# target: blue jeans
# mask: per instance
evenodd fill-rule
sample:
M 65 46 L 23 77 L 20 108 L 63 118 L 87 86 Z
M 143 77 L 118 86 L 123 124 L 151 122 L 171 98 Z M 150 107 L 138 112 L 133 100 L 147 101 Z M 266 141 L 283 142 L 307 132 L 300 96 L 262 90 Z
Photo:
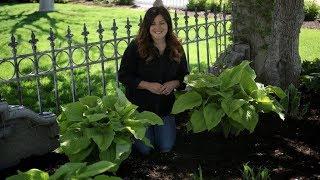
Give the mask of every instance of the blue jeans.
M 158 125 L 154 125 L 149 127 L 146 132 L 146 136 L 150 141 L 150 142 L 154 147 L 155 148 L 161 152 L 169 152 L 172 148 L 175 142 L 176 138 L 176 125 L 174 116 L 169 115 L 167 116 L 162 117 L 164 124 L 159 126 Z M 146 155 L 151 153 L 152 147 L 147 146 L 140 140 L 135 140 L 135 144 L 134 142 L 133 147 L 134 148 L 142 154 Z

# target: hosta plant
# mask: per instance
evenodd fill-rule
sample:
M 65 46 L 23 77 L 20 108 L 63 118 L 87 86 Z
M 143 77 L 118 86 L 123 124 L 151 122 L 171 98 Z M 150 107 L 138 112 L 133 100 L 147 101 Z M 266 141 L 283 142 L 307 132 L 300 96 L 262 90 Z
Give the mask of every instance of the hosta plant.
M 102 173 L 106 172 L 113 168 L 116 164 L 106 161 L 100 161 L 90 165 L 87 165 L 87 163 L 67 163 L 62 166 L 58 169 L 56 171 L 53 175 L 49 177 L 49 173 L 42 171 L 38 169 L 32 169 L 26 172 L 20 172 L 19 170 L 18 174 L 7 178 L 6 180 L 76 180 L 74 179 L 81 180 L 91 180 L 89 179 L 96 180 L 122 180 L 119 177 L 103 175 Z
M 226 137 L 231 133 L 237 135 L 242 131 L 246 129 L 250 132 L 253 132 L 258 122 L 258 112 L 277 112 L 283 120 L 283 109 L 277 100 L 286 97 L 284 91 L 280 88 L 272 86 L 265 86 L 262 84 L 255 82 L 256 75 L 253 69 L 249 66 L 250 62 L 248 61 L 243 61 L 240 65 L 224 70 L 218 77 L 208 73 L 201 73 L 189 75 L 187 78 L 187 83 L 190 88 L 190 90 L 181 95 L 178 96 L 173 107 L 172 113 L 176 114 L 190 109 L 191 117 L 187 127 L 195 132 L 195 133 L 207 130 L 209 131 L 222 130 Z
M 106 96 L 101 99 L 95 96 L 89 96 L 82 98 L 80 98 L 78 102 L 71 103 L 63 106 L 61 114 L 58 119 L 61 133 L 60 141 L 61 145 L 60 150 L 68 156 L 71 162 L 94 162 L 100 160 L 104 160 L 112 162 L 118 165 L 125 159 L 127 158 L 131 151 L 131 148 L 134 138 L 139 139 L 151 146 L 147 138 L 145 138 L 145 133 L 148 126 L 153 125 L 162 125 L 163 123 L 162 119 L 154 113 L 146 111 L 140 112 L 137 111 L 137 106 L 128 101 L 123 93 L 117 88 L 117 96 Z M 118 166 L 115 166 L 113 170 L 115 171 Z

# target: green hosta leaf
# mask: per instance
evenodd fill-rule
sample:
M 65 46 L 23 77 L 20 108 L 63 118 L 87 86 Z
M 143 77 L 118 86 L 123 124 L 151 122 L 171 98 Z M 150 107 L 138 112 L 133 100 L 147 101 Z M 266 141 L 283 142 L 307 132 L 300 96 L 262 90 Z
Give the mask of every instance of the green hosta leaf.
M 99 175 L 95 177 L 94 176 L 94 180 L 123 180 L 119 177 L 111 176 L 102 175 Z
M 94 122 L 102 120 L 102 119 L 107 117 L 107 115 L 103 113 L 96 113 L 98 114 L 86 115 L 87 119 L 88 117 L 89 122 Z
M 131 117 L 136 111 L 136 109 L 139 107 L 133 104 L 128 104 L 123 110 L 118 113 L 122 116 L 123 116 L 124 119 Z M 117 103 L 116 102 L 115 106 L 119 105 Z M 121 106 L 120 108 L 118 107 L 115 108 L 118 109 L 116 108 L 121 109 Z
M 87 138 L 91 138 L 98 146 L 101 151 L 106 150 L 111 144 L 114 138 L 115 134 L 111 126 L 108 126 L 99 128 L 98 127 L 92 128 L 86 128 L 85 130 L 85 134 Z
M 204 119 L 203 112 L 198 110 L 194 110 L 194 111 L 191 116 L 190 120 L 192 127 L 194 133 L 196 133 L 204 131 L 207 129 L 206 123 Z
M 249 66 L 250 62 L 248 61 L 243 61 L 241 64 L 232 68 L 224 70 L 220 75 L 219 77 L 222 84 L 221 85 L 221 89 L 224 90 L 229 88 L 239 83 L 241 79 L 242 75 L 243 72 L 246 67 Z
M 190 91 L 180 96 L 179 97 L 175 102 L 173 106 L 172 113 L 173 114 L 177 114 L 184 111 L 189 109 L 193 109 L 193 108 L 198 106 L 201 105 L 202 101 L 202 99 L 201 95 L 194 91 Z
M 57 169 L 53 175 L 51 177 L 50 175 L 50 180 L 66 179 L 65 177 L 69 175 L 70 176 L 71 174 L 75 174 L 76 171 L 80 169 L 85 167 L 86 165 L 86 163 L 67 163 L 63 165 L 58 169 Z
M 49 174 L 46 172 L 40 171 L 42 170 L 34 169 L 30 169 L 29 171 L 25 172 L 19 172 L 19 174 L 17 175 L 11 176 L 5 179 L 8 180 L 48 180 L 49 178 Z
M 124 93 L 118 88 L 116 89 L 118 98 L 115 104 L 114 105 L 115 108 L 117 112 L 122 112 L 126 107 L 131 105 L 132 103 L 129 101 L 127 99 Z
M 139 119 L 137 120 L 144 122 L 142 123 L 147 123 L 151 125 L 163 125 L 163 121 L 159 116 L 152 112 L 146 111 L 142 111 L 144 112 L 138 113 L 136 115 L 136 119 Z
M 228 114 L 229 117 L 235 121 L 241 124 L 243 123 L 243 116 L 244 112 L 242 108 L 241 107 L 236 110 Z
M 82 103 L 78 102 L 74 102 L 74 103 L 67 104 L 63 109 L 64 109 L 64 112 L 66 116 L 66 119 L 69 121 L 82 121 L 84 120 L 83 115 L 83 114 L 86 109 L 84 105 Z
M 251 92 L 258 89 L 258 88 L 255 81 L 256 75 L 254 70 L 247 64 L 243 69 L 240 80 L 239 82 L 242 87 L 247 94 L 251 94 Z
M 112 143 L 110 147 L 105 151 L 100 151 L 99 155 L 100 159 L 101 160 L 113 162 L 115 162 L 116 158 L 116 147 L 115 143 Z
M 117 101 L 117 97 L 115 96 L 104 96 L 102 99 L 102 104 L 104 108 L 111 110 L 112 109 L 113 111 L 114 107 L 114 106 Z
M 219 91 L 218 94 L 224 98 L 230 98 L 233 94 L 234 91 L 230 89 L 229 90 Z
M 88 146 L 88 148 L 84 149 L 79 152 L 75 154 L 69 154 L 68 156 L 70 161 L 73 162 L 81 162 L 87 158 L 91 153 L 94 148 L 94 147 L 95 146 L 92 145 Z
M 255 101 L 263 103 L 272 103 L 272 101 L 264 89 L 260 89 L 253 91 L 251 94 L 251 95 L 255 100 Z
M 90 144 L 91 143 L 89 138 L 80 136 L 76 138 L 70 136 L 64 135 L 62 139 L 61 146 L 62 149 L 64 153 L 68 155 L 73 154 L 79 153 L 82 150 L 87 148 Z
M 98 103 L 102 101 L 101 100 L 99 97 L 95 96 L 85 96 L 87 97 L 79 98 L 79 100 L 80 102 L 85 105 L 89 107 L 90 108 L 92 108 L 98 106 Z
M 273 92 L 274 93 L 281 99 L 285 98 L 286 97 L 286 93 L 279 87 L 275 86 L 272 86 L 270 85 L 266 87 L 266 89 L 269 93 Z
M 234 119 L 228 118 L 227 119 L 229 123 L 233 128 L 234 129 L 235 129 L 240 132 L 241 131 L 245 129 L 245 128 L 242 124 L 238 122 L 233 120 Z
M 210 96 L 214 96 L 218 95 L 220 91 L 216 90 L 218 89 L 210 88 L 208 88 L 204 91 Z
M 140 139 L 140 140 L 144 138 L 146 131 L 146 127 L 142 125 L 140 125 L 136 124 L 138 125 L 127 126 L 125 127 L 129 132 L 133 134 L 136 139 Z
M 147 146 L 154 148 L 154 147 L 151 143 L 149 139 L 145 136 L 141 141 Z
M 227 99 L 223 99 L 221 103 L 222 108 L 227 115 L 230 116 L 231 113 L 239 109 L 242 105 L 246 103 L 246 101 L 242 99 L 235 99 L 229 98 Z
M 252 133 L 254 130 L 258 122 L 259 117 L 258 116 L 258 115 L 254 106 L 250 105 L 245 105 L 243 109 L 244 109 L 244 114 L 243 118 L 244 118 L 242 125 Z
M 93 164 L 86 167 L 85 171 L 78 175 L 77 177 L 80 178 L 86 178 L 94 176 L 102 173 L 109 170 L 114 166 L 115 166 L 115 164 L 111 162 L 107 161 L 100 161 L 98 162 Z
M 225 114 L 225 113 L 218 105 L 214 103 L 209 103 L 211 104 L 206 105 L 203 111 L 204 113 L 204 117 L 206 124 L 208 130 L 210 130 L 215 127 L 219 124 L 222 118 Z
M 220 83 L 220 82 L 217 77 L 216 78 L 213 74 L 205 73 L 196 73 L 198 74 L 193 74 L 189 75 L 186 77 L 188 85 L 195 88 L 201 88 L 214 87 L 219 85 Z
M 117 137 L 116 137 L 114 141 L 115 141 L 116 145 L 116 159 L 121 159 L 123 156 L 128 155 L 129 155 L 131 151 L 131 147 L 132 143 L 129 137 L 123 136 L 119 136 Z

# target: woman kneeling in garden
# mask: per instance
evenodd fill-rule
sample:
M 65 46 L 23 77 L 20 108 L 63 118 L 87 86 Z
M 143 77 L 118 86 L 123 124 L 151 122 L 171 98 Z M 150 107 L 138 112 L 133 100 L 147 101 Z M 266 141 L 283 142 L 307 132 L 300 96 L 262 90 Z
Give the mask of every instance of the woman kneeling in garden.
M 175 100 L 174 93 L 174 89 L 184 89 L 185 85 L 183 82 L 184 76 L 188 74 L 188 70 L 184 51 L 181 44 L 173 32 L 171 18 L 167 9 L 162 6 L 160 7 L 151 7 L 146 13 L 138 33 L 137 38 L 130 43 L 124 53 L 119 72 L 119 81 L 125 85 L 127 98 L 134 104 L 139 106 L 138 111 L 151 111 L 163 118 L 164 125 L 158 126 L 157 125 L 149 127 L 146 133 L 146 137 L 150 140 L 151 144 L 161 152 L 167 152 L 171 150 L 175 142 L 176 136 L 176 126 L 174 117 L 170 113 Z M 150 154 L 151 148 L 145 145 L 137 139 L 133 147 L 143 154 Z

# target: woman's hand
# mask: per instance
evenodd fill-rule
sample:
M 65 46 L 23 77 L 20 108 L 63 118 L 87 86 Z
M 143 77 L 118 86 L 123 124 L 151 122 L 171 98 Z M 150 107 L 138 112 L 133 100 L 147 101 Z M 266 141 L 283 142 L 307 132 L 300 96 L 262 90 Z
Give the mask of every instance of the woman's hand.
M 151 82 L 141 81 L 139 85 L 138 86 L 139 89 L 145 89 L 155 94 L 159 94 L 157 95 L 161 94 L 163 87 L 163 85 L 159 83 L 153 82 Z
M 176 88 L 180 85 L 180 82 L 177 80 L 171 80 L 173 81 L 169 81 L 165 83 L 164 83 L 161 89 L 161 94 L 168 95 Z

